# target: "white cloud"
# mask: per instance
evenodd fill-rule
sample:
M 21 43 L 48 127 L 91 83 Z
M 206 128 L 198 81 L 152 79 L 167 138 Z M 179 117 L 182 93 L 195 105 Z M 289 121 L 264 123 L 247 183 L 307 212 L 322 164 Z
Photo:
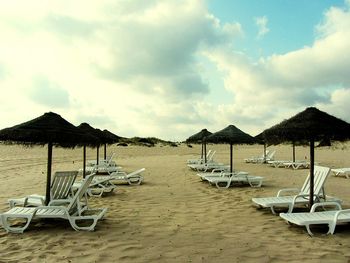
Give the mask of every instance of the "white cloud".
M 261 38 L 267 34 L 270 30 L 267 26 L 268 22 L 268 18 L 265 16 L 261 16 L 263 17 L 259 17 L 255 18 L 255 22 L 258 28 L 258 33 L 257 37 L 260 38 Z
M 234 95 L 233 103 L 223 111 L 225 116 L 231 116 L 232 120 L 239 116 L 244 126 L 250 126 L 249 130 L 256 133 L 304 109 L 308 106 L 318 106 L 350 122 L 349 107 L 344 104 L 349 95 L 350 79 L 348 72 L 350 65 L 350 55 L 348 51 L 350 47 L 350 14 L 348 9 L 332 8 L 325 13 L 324 21 L 317 27 L 319 34 L 317 38 L 311 46 L 283 54 L 276 54 L 270 57 L 262 58 L 258 61 L 251 61 L 246 54 L 235 53 L 230 50 L 221 48 L 204 54 L 217 65 L 224 76 L 225 87 Z
M 166 137 L 170 136 L 158 120 L 172 119 L 176 122 L 186 122 L 186 114 L 181 109 L 195 110 L 187 105 L 189 101 L 203 98 L 210 90 L 198 70 L 197 56 L 200 49 L 225 43 L 241 33 L 240 25 L 236 23 L 222 25 L 220 21 L 208 13 L 204 1 L 177 1 L 173 0 L 163 1 L 108 1 L 89 2 L 77 0 L 73 1 L 51 1 L 47 4 L 33 0 L 30 4 L 15 0 L 2 3 L 0 27 L 1 32 L 0 51 L 1 64 L 0 73 L 0 88 L 8 91 L 10 98 L 2 99 L 1 109 L 19 108 L 13 114 L 12 122 L 8 122 L 8 117 L 0 118 L 1 127 L 12 125 L 19 121 L 40 115 L 46 111 L 56 111 L 76 124 L 92 121 L 96 124 L 104 123 L 106 128 L 126 136 L 142 135 Z M 21 103 L 16 106 L 9 105 L 10 99 Z M 23 108 L 28 109 L 23 114 Z
M 232 123 L 247 132 L 254 134 L 310 105 L 315 105 L 345 118 L 348 111 L 345 98 L 349 97 L 350 78 L 347 70 L 350 65 L 350 56 L 348 52 L 350 45 L 350 16 L 347 9 L 332 8 L 325 13 L 324 21 L 317 27 L 318 37 L 311 46 L 284 54 L 278 54 L 252 62 L 246 54 L 233 50 L 231 43 L 245 34 L 238 22 L 224 23 L 208 12 L 205 1 L 192 0 L 114 1 L 109 0 L 88 2 L 79 0 L 52 0 L 49 4 L 34 0 L 30 4 L 14 0 L 2 2 L 0 28 L 0 89 L 8 95 L 0 97 L 0 111 L 11 113 L 11 117 L 4 115 L 0 116 L 0 127 L 7 127 L 41 115 L 47 111 L 55 111 L 77 125 L 84 121 L 102 129 L 107 129 L 121 136 L 155 136 L 167 139 L 182 139 L 205 127 L 212 131 L 221 129 Z M 214 103 L 207 99 L 215 95 L 218 88 L 207 76 L 202 63 L 209 59 L 212 64 L 210 69 L 218 76 L 222 76 L 225 88 L 233 98 L 226 98 L 226 103 Z M 260 28 L 260 37 L 268 33 L 267 18 L 261 17 L 257 23 Z

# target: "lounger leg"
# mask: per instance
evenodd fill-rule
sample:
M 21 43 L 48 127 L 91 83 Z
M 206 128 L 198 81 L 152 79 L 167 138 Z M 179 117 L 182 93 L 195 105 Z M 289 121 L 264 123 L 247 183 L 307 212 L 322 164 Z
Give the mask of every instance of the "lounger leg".
M 82 220 L 82 218 L 76 217 L 71 217 L 70 216 L 69 221 L 73 229 L 77 231 L 84 230 L 89 231 L 93 231 L 97 223 L 97 220 L 99 220 L 95 217 L 84 218 L 84 220 L 93 220 L 93 221 L 89 226 L 81 227 L 83 226 L 78 226 L 76 222 L 78 220 Z
M 305 225 L 306 228 L 309 235 L 312 236 L 313 236 L 313 234 L 310 229 L 309 225 Z
M 227 188 L 225 189 L 229 188 L 230 184 L 231 184 L 231 180 L 229 180 L 225 186 L 220 186 L 219 184 L 224 182 L 216 182 L 216 187 L 219 189 Z
M 276 215 L 276 213 L 274 209 L 274 206 L 272 206 L 270 207 L 272 214 Z
M 329 227 L 329 231 L 328 229 L 327 235 L 330 234 L 332 234 L 333 235 L 335 231 L 336 223 L 332 222 L 334 223 L 329 223 L 328 225 Z
M 18 233 L 23 233 L 24 231 L 29 225 L 32 219 L 33 215 L 29 214 L 30 215 L 15 215 L 17 216 L 3 214 L 1 217 L 2 224 L 4 228 L 7 232 Z M 26 219 L 26 222 L 24 226 L 22 227 L 13 227 L 8 223 L 8 219 L 11 218 L 22 218 Z
M 335 227 L 336 225 L 332 223 L 329 223 L 328 225 L 329 229 L 327 233 L 326 233 L 327 235 L 332 234 L 333 236 L 335 229 Z M 313 234 L 310 229 L 310 225 L 305 225 L 306 228 L 309 235 L 312 236 L 313 236 Z
M 143 178 L 139 177 L 141 178 L 131 178 L 127 179 L 127 180 L 130 186 L 131 185 L 140 185 L 142 182 Z
M 104 191 L 102 190 L 104 189 L 98 189 L 98 193 L 96 195 L 93 190 L 97 190 L 95 189 L 88 189 L 88 191 L 87 191 L 89 196 L 94 197 L 101 197 Z
M 288 205 L 288 209 L 287 213 L 292 213 L 293 207 L 290 205 Z
M 262 183 L 262 180 L 261 180 L 257 182 L 253 182 L 248 180 L 249 185 L 252 187 L 261 187 Z
M 89 231 L 93 231 L 96 225 L 98 220 L 102 219 L 107 210 L 108 209 L 105 208 L 101 209 L 97 209 L 93 210 L 97 213 L 95 215 L 83 216 L 68 216 L 68 219 L 73 229 L 77 231 L 84 230 Z M 88 220 L 92 220 L 92 222 L 90 225 L 86 226 L 79 226 L 77 223 L 78 220 L 82 220 L 83 221 Z

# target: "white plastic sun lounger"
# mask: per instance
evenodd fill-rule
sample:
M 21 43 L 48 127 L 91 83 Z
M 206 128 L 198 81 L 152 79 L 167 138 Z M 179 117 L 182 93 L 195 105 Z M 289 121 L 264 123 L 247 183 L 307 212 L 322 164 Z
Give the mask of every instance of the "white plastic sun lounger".
M 266 157 L 263 156 L 261 157 L 249 159 L 245 159 L 245 162 L 250 163 L 256 163 L 254 164 L 267 162 L 273 160 L 274 160 L 274 156 L 276 152 L 277 151 L 273 151 L 268 153 L 267 152 Z
M 47 218 L 53 218 L 64 219 L 69 221 L 73 229 L 77 230 L 84 230 L 93 231 L 99 219 L 103 217 L 107 210 L 106 208 L 98 209 L 91 209 L 87 206 L 82 206 L 81 199 L 86 199 L 86 191 L 92 180 L 94 175 L 89 175 L 84 180 L 84 182 L 76 192 L 72 199 L 58 200 L 51 201 L 48 206 L 30 207 L 15 207 L 4 213 L 0 214 L 2 226 L 7 232 L 18 233 L 23 233 L 29 226 L 32 220 Z M 20 226 L 11 224 L 12 220 L 16 220 L 18 219 L 26 220 L 24 224 Z
M 86 167 L 85 171 L 87 175 L 90 174 L 96 173 L 103 174 L 110 174 L 116 172 L 121 171 L 122 167 L 120 166 L 107 166 L 103 164 L 102 165 L 98 164 L 100 165 L 88 166 Z M 83 171 L 82 167 L 79 171 L 81 174 Z
M 205 159 L 201 158 L 197 158 L 199 159 L 189 159 L 187 160 L 187 164 L 201 164 L 205 162 Z M 206 157 L 207 161 L 213 158 L 211 156 L 212 154 L 212 150 L 209 150 L 207 153 Z M 214 151 L 214 153 L 213 156 L 215 153 Z
M 218 178 L 228 176 L 232 173 L 229 172 L 229 169 L 225 169 L 221 170 L 222 169 L 215 169 L 211 171 L 213 172 L 201 173 L 197 173 L 197 177 L 198 175 L 202 181 L 208 181 L 208 179 L 213 178 Z M 235 174 L 248 175 L 248 173 L 247 172 L 239 171 L 234 171 Z
M 202 180 L 206 180 L 204 178 L 207 176 L 222 176 L 223 174 L 223 172 L 229 172 L 230 170 L 230 166 L 223 166 L 212 170 L 209 172 L 203 172 L 197 173 L 197 177 L 198 175 Z
M 306 161 L 296 161 L 294 162 L 291 161 L 283 163 L 286 169 L 287 168 L 291 168 L 295 170 L 298 169 L 308 169 L 310 165 L 310 162 Z
M 275 207 L 288 207 L 288 213 L 291 213 L 296 205 L 307 206 L 309 203 L 310 179 L 310 175 L 308 175 L 301 189 L 293 188 L 282 189 L 278 191 L 277 196 L 272 197 L 268 197 L 252 198 L 253 203 L 254 203 L 260 208 L 270 208 L 273 214 L 275 214 Z M 337 198 L 328 196 L 325 195 L 324 186 L 326 180 L 330 173 L 330 168 L 326 167 L 316 166 L 314 168 L 314 202 L 329 201 L 341 202 L 341 200 Z M 294 195 L 290 195 L 290 194 L 294 192 Z M 284 194 L 289 193 L 289 196 Z
M 261 156 L 254 156 L 250 158 L 246 158 L 243 160 L 247 163 L 255 162 L 256 160 L 260 160 L 264 158 L 265 157 L 263 153 Z M 270 150 L 266 150 L 265 153 L 266 157 L 268 155 L 269 151 Z
M 310 212 L 302 213 L 280 213 L 280 217 L 287 221 L 289 223 L 301 226 L 305 226 L 308 233 L 311 237 L 313 234 L 311 230 L 310 231 L 310 226 L 315 225 L 328 225 L 328 230 L 327 234 L 334 234 L 336 226 L 343 223 L 350 223 L 350 209 L 342 210 L 340 204 L 336 202 L 325 202 L 323 203 L 317 203 L 312 206 Z M 315 211 L 319 207 L 331 206 L 330 205 L 334 206 L 336 210 L 328 211 Z
M 116 166 L 116 164 L 113 160 L 113 159 L 115 155 L 115 153 L 111 153 L 113 154 L 106 159 L 100 159 L 99 161 L 99 165 L 112 166 Z M 87 166 L 95 166 L 97 164 L 97 160 L 91 160 L 87 162 Z
M 109 175 L 112 182 L 115 181 L 123 181 L 129 184 L 130 185 L 139 185 L 143 183 L 144 177 L 140 174 L 147 169 L 143 168 L 142 168 L 140 169 L 135 171 L 128 174 L 125 172 L 118 172 L 112 173 Z
M 211 153 L 206 155 L 208 156 L 207 158 L 207 162 L 205 163 L 205 160 L 201 160 L 201 159 L 197 162 L 191 162 L 187 164 L 189 167 L 193 169 L 193 167 L 198 167 L 196 166 L 200 167 L 206 165 L 204 164 L 209 164 L 216 163 L 213 159 L 214 155 L 215 155 L 216 151 L 211 151 Z
M 333 171 L 334 176 L 345 176 L 348 180 L 350 176 L 350 168 L 338 168 L 336 169 L 331 169 L 332 173 Z
M 276 168 L 278 168 L 285 167 L 284 163 L 287 163 L 291 161 L 283 160 L 271 160 L 267 162 L 269 166 Z
M 72 194 L 71 189 L 74 182 L 79 171 L 56 171 L 51 185 L 50 194 L 50 200 L 61 200 L 66 199 L 72 197 L 71 194 Z M 42 195 L 34 194 L 22 198 L 10 199 L 8 201 L 11 208 L 15 206 L 41 206 L 45 205 L 45 201 L 46 197 Z
M 213 163 L 200 164 L 196 164 L 188 165 L 192 170 L 197 171 L 209 172 L 215 169 L 216 170 L 220 169 L 222 170 L 226 170 L 230 169 L 230 166 L 222 163 L 211 162 Z
M 223 173 L 223 176 L 213 177 L 205 177 L 206 180 L 212 185 L 216 185 L 216 187 L 220 189 L 224 188 L 228 188 L 232 185 L 237 185 L 248 184 L 252 187 L 261 187 L 263 181 L 263 177 L 250 175 L 246 172 L 236 172 L 234 173 Z
M 117 186 L 112 183 L 111 180 L 111 176 L 107 175 L 101 175 L 103 176 L 95 175 L 92 181 L 87 190 L 87 194 L 90 196 L 96 197 L 100 197 L 104 194 L 113 192 L 114 190 Z M 83 182 L 83 181 L 79 182 L 75 182 L 72 187 L 75 190 L 79 188 Z

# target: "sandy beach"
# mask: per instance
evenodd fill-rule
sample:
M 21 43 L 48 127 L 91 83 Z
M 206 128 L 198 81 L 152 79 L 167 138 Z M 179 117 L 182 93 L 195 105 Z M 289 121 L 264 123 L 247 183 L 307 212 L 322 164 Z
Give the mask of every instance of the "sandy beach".
M 325 236 L 326 228 L 317 230 L 314 237 L 308 236 L 305 228 L 287 225 L 280 217 L 272 215 L 270 211 L 256 210 L 251 201 L 251 197 L 272 196 L 281 188 L 301 187 L 309 171 L 275 168 L 260 164 L 246 164 L 242 159 L 262 154 L 263 148 L 259 145 L 239 145 L 234 147 L 234 161 L 236 170 L 246 171 L 253 175 L 263 176 L 265 179 L 262 188 L 240 187 L 232 187 L 226 190 L 220 190 L 201 181 L 195 173 L 186 166 L 186 160 L 198 157 L 200 153 L 200 145 L 195 145 L 191 148 L 183 144 L 178 147 L 163 146 L 149 147 L 134 146 L 124 147 L 108 146 L 108 153 L 116 152 L 114 160 L 128 172 L 144 167 L 144 183 L 140 186 L 119 185 L 114 193 L 100 198 L 90 198 L 90 207 L 107 207 L 108 210 L 104 220 L 99 221 L 94 232 L 74 231 L 66 220 L 61 223 L 43 222 L 34 223 L 22 234 L 8 234 L 0 227 L 0 262 L 287 262 L 348 262 L 350 258 L 350 226 L 337 227 L 335 235 Z M 35 193 L 44 194 L 45 190 L 47 147 L 25 147 L 14 145 L 0 145 L 0 212 L 8 210 L 7 199 Z M 337 143 L 330 147 L 317 148 L 315 152 L 316 161 L 331 168 L 350 167 L 350 144 Z M 63 170 L 76 170 L 82 167 L 82 148 L 71 149 L 53 148 L 53 172 Z M 350 208 L 350 179 L 331 175 L 326 183 L 326 193 L 343 199 L 343 208 Z M 217 150 L 214 160 L 229 164 L 229 145 L 208 145 L 208 149 Z M 275 159 L 292 159 L 292 148 L 289 144 L 268 147 L 276 152 Z M 296 159 L 303 159 L 309 156 L 309 148 L 300 146 L 296 148 Z M 88 149 L 88 159 L 94 159 L 96 150 Z

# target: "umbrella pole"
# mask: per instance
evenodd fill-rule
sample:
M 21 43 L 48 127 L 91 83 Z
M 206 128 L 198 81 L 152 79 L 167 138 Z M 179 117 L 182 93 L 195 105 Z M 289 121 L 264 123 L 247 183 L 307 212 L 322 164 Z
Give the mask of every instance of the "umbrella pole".
M 314 139 L 311 139 L 310 142 L 310 195 L 309 204 L 309 208 L 310 210 L 313 204 L 314 188 Z
M 85 178 L 86 172 L 86 145 L 84 145 L 83 148 L 83 178 Z
M 96 163 L 98 166 L 99 162 L 99 146 L 97 146 L 97 152 Z
M 264 150 L 263 154 L 264 158 L 264 163 L 266 163 L 266 143 L 264 143 Z
M 207 155 L 206 146 L 206 142 L 204 142 L 204 153 L 205 165 L 207 162 Z
M 230 144 L 230 173 L 232 173 L 233 169 L 233 146 L 231 142 Z
M 295 143 L 294 140 L 292 145 L 293 147 L 293 162 L 295 162 Z
M 106 160 L 107 159 L 106 154 L 107 153 L 106 144 L 104 144 L 104 160 Z
M 201 159 L 203 160 L 204 146 L 202 141 L 201 146 Z
M 51 180 L 51 176 L 52 158 L 52 142 L 49 142 L 48 145 L 48 152 L 47 169 L 47 178 L 46 191 L 46 195 L 45 204 L 47 205 L 50 201 L 50 194 Z

